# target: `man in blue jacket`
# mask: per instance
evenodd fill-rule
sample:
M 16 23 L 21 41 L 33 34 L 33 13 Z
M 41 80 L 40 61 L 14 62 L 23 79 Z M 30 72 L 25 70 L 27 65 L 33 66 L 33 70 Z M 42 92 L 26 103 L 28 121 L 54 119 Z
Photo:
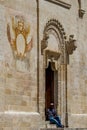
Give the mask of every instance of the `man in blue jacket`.
M 50 123 L 54 123 L 58 126 L 56 127 L 63 127 L 61 128 L 65 127 L 61 124 L 61 121 L 58 115 L 57 114 L 55 109 L 54 108 L 54 104 L 52 103 L 51 102 L 50 107 L 47 111 L 47 115 L 48 119 L 50 122 Z

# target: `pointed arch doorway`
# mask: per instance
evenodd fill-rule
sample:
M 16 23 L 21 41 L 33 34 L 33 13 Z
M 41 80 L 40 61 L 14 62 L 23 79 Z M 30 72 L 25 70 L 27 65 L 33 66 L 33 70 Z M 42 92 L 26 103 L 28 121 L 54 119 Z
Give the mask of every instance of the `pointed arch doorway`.
M 66 121 L 66 115 L 67 107 L 66 109 L 67 103 L 66 98 L 67 100 L 66 94 L 66 90 L 65 90 L 67 85 L 66 84 L 67 80 L 66 79 L 66 74 L 67 70 L 66 63 L 65 44 L 65 34 L 64 30 L 62 26 L 58 21 L 53 19 L 54 20 L 51 20 L 47 23 L 45 28 L 44 30 L 44 34 L 43 39 L 41 43 L 41 52 L 43 56 L 43 60 L 45 73 L 45 109 L 49 108 L 50 102 L 54 102 L 54 106 L 56 109 L 58 114 L 61 116 L 62 122 L 64 125 L 67 124 Z M 50 82 L 49 80 L 50 78 Z
M 45 82 L 45 84 L 43 83 L 44 88 L 45 86 L 45 98 L 43 94 L 43 100 L 45 99 L 45 109 L 47 109 L 49 106 L 50 102 L 54 102 L 54 104 L 56 108 L 59 115 L 61 116 L 62 122 L 67 128 L 68 126 L 68 108 L 67 91 L 67 64 L 69 64 L 69 55 L 73 53 L 73 52 L 76 48 L 75 42 L 74 35 L 69 35 L 69 40 L 66 39 L 66 35 L 63 27 L 59 21 L 55 19 L 50 19 L 52 20 L 49 20 L 44 29 L 43 36 L 43 38 L 41 42 L 41 53 L 43 56 L 43 70 L 45 69 L 45 74 L 43 78 Z M 55 44 L 55 41 L 53 37 L 55 37 L 57 44 Z M 56 51 L 57 46 L 55 45 L 58 45 L 58 49 Z M 58 63 L 57 66 L 56 68 L 56 63 Z M 50 41 L 50 42 L 47 41 L 50 39 Z M 51 36 L 52 39 L 51 40 L 50 37 Z M 44 70 L 42 73 L 44 74 Z M 42 94 L 41 97 L 42 99 Z M 51 45 L 50 43 L 51 41 Z M 54 48 L 55 46 L 55 50 Z M 54 71 L 55 70 L 57 71 Z

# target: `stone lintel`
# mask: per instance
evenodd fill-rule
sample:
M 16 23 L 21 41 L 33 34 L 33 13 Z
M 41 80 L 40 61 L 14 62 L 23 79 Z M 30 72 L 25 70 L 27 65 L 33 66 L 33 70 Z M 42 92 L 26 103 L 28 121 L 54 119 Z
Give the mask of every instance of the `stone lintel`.
M 55 60 L 59 60 L 58 59 L 60 56 L 60 52 L 56 52 L 51 50 L 46 50 L 46 54 L 49 59 L 53 59 L 52 58 Z

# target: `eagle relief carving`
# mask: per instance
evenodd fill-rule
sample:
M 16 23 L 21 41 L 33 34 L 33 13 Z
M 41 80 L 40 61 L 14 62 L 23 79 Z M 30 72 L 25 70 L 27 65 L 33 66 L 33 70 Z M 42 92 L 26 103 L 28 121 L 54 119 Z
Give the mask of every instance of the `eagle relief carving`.
M 16 17 L 12 17 L 11 22 L 11 24 L 8 23 L 7 26 L 7 32 L 8 40 L 11 46 L 14 53 L 13 53 L 16 57 L 18 59 L 24 59 L 26 57 L 26 53 L 31 50 L 32 46 L 32 36 L 30 34 L 31 29 L 30 31 L 30 27 L 29 23 L 26 27 L 25 22 L 25 20 L 24 19 L 19 17 L 17 20 Z

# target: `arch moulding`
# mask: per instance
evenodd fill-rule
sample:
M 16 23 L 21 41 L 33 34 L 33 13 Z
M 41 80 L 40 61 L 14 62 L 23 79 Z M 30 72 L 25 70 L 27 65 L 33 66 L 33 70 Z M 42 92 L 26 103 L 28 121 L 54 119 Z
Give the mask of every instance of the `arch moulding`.
M 58 71 L 58 93 L 57 110 L 61 117 L 63 123 L 67 128 L 68 126 L 68 110 L 67 93 L 67 64 L 69 64 L 69 55 L 73 53 L 73 52 L 76 48 L 75 42 L 76 40 L 74 39 L 74 35 L 69 35 L 67 39 L 67 37 L 64 29 L 62 25 L 59 21 L 55 19 L 50 19 L 52 20 L 49 20 L 46 24 L 44 28 L 43 34 L 43 38 L 41 42 L 41 53 L 43 56 L 43 58 L 44 62 L 43 60 L 44 66 L 43 64 L 44 72 L 47 67 L 48 67 L 49 62 L 50 60 L 52 68 L 55 72 L 55 70 Z M 59 44 L 58 49 L 58 51 L 53 51 L 48 48 L 48 42 L 49 36 L 50 34 L 54 35 Z M 45 80 L 45 77 L 42 78 Z

